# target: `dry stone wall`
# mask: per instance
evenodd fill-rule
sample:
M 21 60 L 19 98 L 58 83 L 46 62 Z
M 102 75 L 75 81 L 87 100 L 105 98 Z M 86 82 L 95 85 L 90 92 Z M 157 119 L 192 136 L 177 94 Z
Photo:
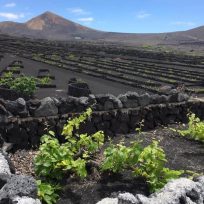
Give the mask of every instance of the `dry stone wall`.
M 52 98 L 48 97 L 42 100 L 34 99 L 27 101 L 21 98 L 14 101 L 0 101 L 0 135 L 1 133 L 0 143 L 5 142 L 14 144 L 16 148 L 28 148 L 39 145 L 40 137 L 49 130 L 55 131 L 61 142 L 64 138 L 60 136 L 63 127 L 69 118 L 79 114 L 79 113 L 84 111 L 87 107 L 91 106 L 93 110 L 92 117 L 81 126 L 80 132 L 84 132 L 93 133 L 99 130 L 103 130 L 107 136 L 113 136 L 119 134 L 127 134 L 133 132 L 141 120 L 144 120 L 144 130 L 152 129 L 159 125 L 165 125 L 176 122 L 187 122 L 187 118 L 186 116 L 189 111 L 196 113 L 200 118 L 204 118 L 204 103 L 197 100 L 188 100 L 189 98 L 186 94 L 162 95 L 163 96 L 146 94 L 139 96 L 137 93 L 130 92 L 117 97 L 108 94 L 77 98 L 73 97 L 69 97 L 61 99 Z

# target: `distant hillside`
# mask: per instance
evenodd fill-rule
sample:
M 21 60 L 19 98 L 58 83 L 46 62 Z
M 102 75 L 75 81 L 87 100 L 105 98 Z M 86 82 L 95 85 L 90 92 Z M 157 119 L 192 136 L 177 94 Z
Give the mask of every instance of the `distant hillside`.
M 5 22 L 0 22 L 0 34 L 8 34 L 13 36 L 35 38 L 41 39 L 56 40 L 84 39 L 87 40 L 97 40 L 117 42 L 129 43 L 137 45 L 147 44 L 151 45 L 166 44 L 178 45 L 179 44 L 204 42 L 204 26 L 193 29 L 187 31 L 167 33 L 155 34 L 136 34 L 124 33 L 104 32 L 92 29 L 73 22 L 66 19 L 51 12 L 46 12 L 30 20 L 25 23 Z
M 56 40 L 66 40 L 72 38 L 78 37 L 85 38 L 89 35 L 91 39 L 95 33 L 100 33 L 102 32 L 98 31 L 92 29 L 73 22 L 59 16 L 53 13 L 49 12 L 46 12 L 30 20 L 25 23 L 3 22 L 0 23 L 0 32 L 3 34 L 7 34 L 15 36 L 23 36 L 35 38 L 40 38 Z

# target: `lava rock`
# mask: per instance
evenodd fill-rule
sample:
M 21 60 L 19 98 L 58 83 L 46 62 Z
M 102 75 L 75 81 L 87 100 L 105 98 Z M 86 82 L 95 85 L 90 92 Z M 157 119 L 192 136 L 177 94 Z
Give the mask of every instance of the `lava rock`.
M 136 204 L 137 202 L 137 200 L 133 194 L 127 193 L 122 193 L 118 195 L 118 204 Z
M 122 103 L 125 108 L 134 108 L 138 107 L 138 101 L 139 95 L 135 92 L 127 92 L 126 94 L 122 94 L 118 96 L 118 98 Z
M 189 95 L 184 93 L 179 93 L 178 96 L 178 102 L 188 101 L 189 97 Z
M 62 98 L 61 97 L 59 107 L 58 106 L 59 111 L 59 114 L 64 114 L 75 111 L 76 110 L 76 106 L 75 103 L 76 99 L 77 98 L 73 97 L 70 96 L 66 98 Z
M 8 113 L 6 109 L 3 105 L 0 104 L 0 115 L 7 115 Z
M 139 96 L 138 101 L 139 105 L 143 107 L 149 105 L 151 102 L 151 98 L 149 94 L 147 93 L 144 94 Z
M 9 111 L 11 113 L 16 116 L 17 115 L 21 115 L 19 116 L 24 117 L 28 116 L 28 113 L 25 100 L 23 98 L 19 98 L 15 101 L 7 101 L 5 106 L 8 112 Z
M 45 116 L 44 117 L 57 115 L 58 113 L 58 109 L 54 100 L 50 97 L 47 97 L 41 100 L 41 104 L 39 108 L 35 111 L 34 116 L 37 117 L 41 117 Z
M 10 198 L 11 199 L 16 197 L 17 196 L 21 196 L 19 197 L 26 196 L 32 198 L 37 198 L 37 185 L 35 180 L 33 177 L 20 175 L 4 174 L 0 174 L 0 181 L 5 182 L 5 184 L 0 190 L 0 201 L 6 198 Z
M 0 174 L 11 174 L 11 173 L 8 160 L 6 159 L 4 153 L 0 151 Z
M 118 198 L 106 198 L 97 203 L 98 204 L 104 204 L 108 203 L 112 201 L 118 204 L 182 204 L 180 203 L 203 204 L 204 202 L 204 176 L 202 176 L 197 178 L 193 181 L 189 179 L 185 178 L 181 178 L 174 180 L 171 181 L 164 186 L 164 188 L 148 197 L 145 196 L 137 193 L 135 197 L 133 194 L 127 193 L 120 194 L 119 193 Z
M 110 101 L 106 101 L 104 104 L 104 110 L 106 111 L 114 109 L 114 106 L 112 102 Z
M 23 196 L 25 197 L 16 197 L 12 200 L 13 204 L 15 203 L 16 204 L 41 204 L 40 200 L 39 199 L 35 199 L 27 197 Z
M 105 198 L 100 201 L 96 203 L 98 204 L 118 204 L 118 198 Z

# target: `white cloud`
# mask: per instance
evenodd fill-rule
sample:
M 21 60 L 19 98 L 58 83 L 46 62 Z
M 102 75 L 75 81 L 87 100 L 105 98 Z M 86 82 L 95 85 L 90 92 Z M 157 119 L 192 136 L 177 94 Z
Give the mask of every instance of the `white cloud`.
M 186 26 L 191 27 L 189 26 L 193 26 L 197 25 L 193 22 L 187 21 L 178 21 L 170 23 L 173 25 L 180 26 Z
M 7 7 L 15 7 L 16 5 L 16 3 L 12 2 L 10 3 L 8 3 L 3 6 Z
M 85 15 L 90 14 L 90 13 L 81 8 L 69 8 L 67 9 L 68 11 L 69 12 L 76 15 Z
M 80 18 L 77 20 L 85 23 L 89 23 L 94 21 L 94 18 L 92 17 L 89 17 L 85 18 Z
M 137 17 L 138 19 L 142 19 L 147 18 L 150 16 L 151 16 L 151 14 L 144 11 L 140 11 L 139 13 L 138 11 Z
M 0 17 L 6 18 L 8 20 L 17 20 L 21 18 L 24 18 L 25 16 L 23 13 L 19 14 L 12 13 L 8 13 L 0 12 Z

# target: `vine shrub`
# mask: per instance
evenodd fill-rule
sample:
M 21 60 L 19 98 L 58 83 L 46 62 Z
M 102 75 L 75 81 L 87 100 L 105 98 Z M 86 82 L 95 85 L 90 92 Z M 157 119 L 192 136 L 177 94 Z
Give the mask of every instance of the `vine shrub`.
M 101 170 L 104 171 L 111 171 L 115 173 L 118 173 L 123 171 L 126 169 L 130 168 L 136 164 L 138 160 L 138 158 L 141 153 L 143 148 L 142 147 L 139 142 L 133 142 L 130 147 L 125 146 L 123 143 L 117 144 L 118 145 L 110 144 L 110 146 L 105 149 L 104 154 L 104 160 L 101 166 Z
M 19 77 L 15 79 L 14 80 L 10 88 L 11 89 L 15 90 L 15 91 L 19 92 L 28 96 L 32 96 L 36 90 L 36 82 L 35 78 L 32 77 L 22 76 L 20 77 Z
M 196 140 L 203 142 L 204 142 L 204 122 L 199 119 L 194 113 L 190 113 L 186 116 L 188 116 L 188 121 L 189 119 L 188 125 L 188 129 L 186 130 L 173 130 L 176 131 L 181 135 L 184 136 L 188 136 L 193 139 Z
M 41 85 L 46 85 L 51 84 L 51 78 L 49 76 L 45 76 L 47 77 L 44 77 L 38 80 Z
M 11 72 L 7 72 L 9 73 L 5 73 L 3 77 L 1 77 L 0 81 L 0 85 L 16 91 L 23 94 L 28 96 L 32 96 L 36 90 L 36 81 L 34 77 L 21 76 L 16 78 L 13 77 L 13 73 Z
M 3 86 L 7 87 L 11 87 L 11 86 L 13 82 L 13 73 L 11 72 L 8 72 L 4 73 L 2 77 L 0 79 L 0 85 Z
M 184 172 L 183 170 L 178 171 L 169 169 L 170 168 L 165 168 L 165 165 L 167 161 L 166 158 L 164 150 L 160 147 L 159 148 L 158 143 L 157 141 L 153 141 L 149 146 L 145 147 L 139 156 L 138 159 L 134 172 L 134 175 L 139 176 L 145 177 L 148 183 L 149 183 L 150 189 L 153 192 L 158 190 L 162 188 L 169 180 L 174 179 L 175 179 L 181 176 Z
M 117 172 L 121 172 L 125 170 L 131 170 L 134 176 L 140 176 L 144 177 L 147 181 L 149 185 L 152 192 L 156 191 L 164 186 L 169 180 L 177 178 L 182 175 L 185 171 L 178 171 L 172 170 L 168 168 L 165 168 L 166 160 L 165 154 L 162 148 L 158 146 L 158 141 L 154 141 L 148 146 L 142 149 L 142 145 L 138 142 L 134 142 L 128 147 L 122 144 L 115 145 L 111 144 L 105 151 L 104 154 L 105 158 L 103 162 L 101 167 L 102 171 L 111 171 L 115 173 Z
M 89 160 L 91 160 L 92 156 L 100 149 L 104 142 L 104 134 L 101 130 L 92 135 L 75 133 L 79 128 L 80 124 L 84 122 L 91 115 L 92 111 L 89 107 L 86 112 L 80 115 L 80 116 L 68 121 L 67 125 L 64 126 L 62 134 L 65 136 L 66 142 L 61 145 L 58 140 L 55 136 L 54 132 L 49 132 L 49 134 L 43 136 L 41 139 L 42 144 L 40 146 L 38 154 L 35 159 L 35 170 L 37 175 L 49 178 L 56 179 L 60 179 L 67 173 L 73 173 L 81 178 L 85 178 L 87 175 L 86 165 Z

